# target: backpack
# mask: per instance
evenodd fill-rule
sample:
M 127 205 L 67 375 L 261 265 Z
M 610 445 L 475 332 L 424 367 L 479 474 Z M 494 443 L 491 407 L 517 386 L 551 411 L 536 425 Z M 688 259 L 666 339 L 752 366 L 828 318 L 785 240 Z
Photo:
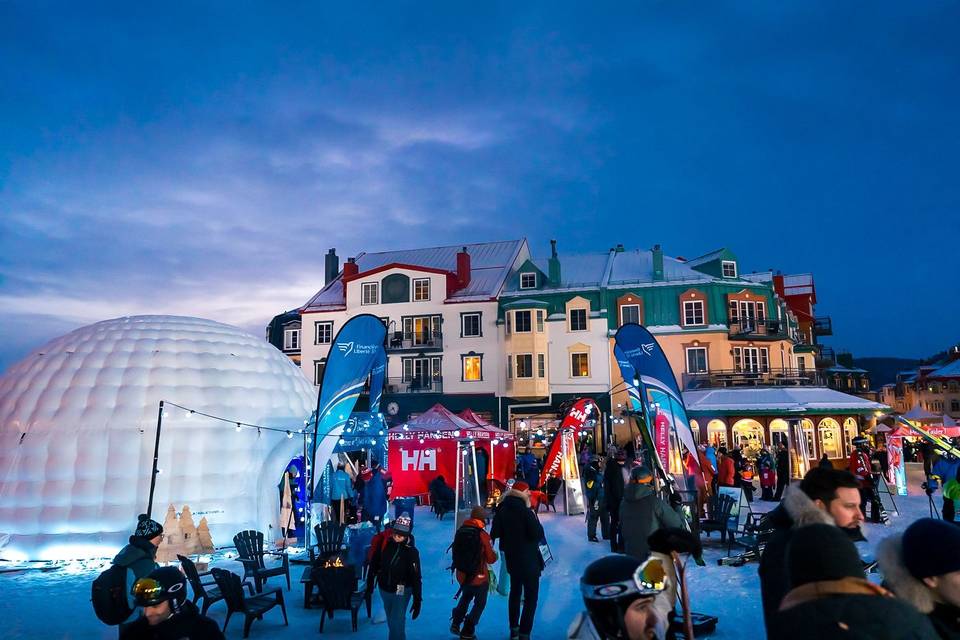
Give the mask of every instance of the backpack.
M 134 611 L 128 603 L 126 579 L 127 568 L 120 565 L 112 565 L 105 570 L 93 581 L 91 598 L 96 616 L 107 625 L 118 625 L 128 619 Z
M 459 528 L 451 545 L 452 553 L 452 561 L 451 570 L 459 571 L 465 574 L 464 584 L 468 583 L 481 573 L 483 561 L 483 552 L 480 534 L 481 530 L 476 527 L 464 525 Z

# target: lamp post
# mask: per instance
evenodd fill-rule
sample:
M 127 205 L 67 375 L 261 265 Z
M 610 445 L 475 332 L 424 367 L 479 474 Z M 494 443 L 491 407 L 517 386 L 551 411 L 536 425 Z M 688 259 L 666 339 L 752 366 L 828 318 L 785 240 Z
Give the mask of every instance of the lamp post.
M 152 514 L 152 509 L 156 482 L 156 478 L 158 474 L 158 463 L 159 447 L 161 432 L 164 407 L 164 402 L 162 399 L 159 404 L 153 461 L 148 503 L 146 514 L 149 518 Z

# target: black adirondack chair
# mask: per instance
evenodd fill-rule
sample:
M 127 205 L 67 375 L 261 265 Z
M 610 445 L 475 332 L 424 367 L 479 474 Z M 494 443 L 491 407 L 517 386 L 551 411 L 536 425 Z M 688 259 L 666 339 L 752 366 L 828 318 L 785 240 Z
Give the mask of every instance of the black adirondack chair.
M 321 616 L 319 631 L 323 632 L 325 621 L 328 617 L 332 619 L 335 610 L 347 610 L 351 612 L 352 631 L 357 631 L 358 625 L 358 610 L 365 600 L 364 590 L 358 589 L 358 580 L 355 568 L 351 566 L 327 567 L 318 564 L 314 569 L 314 578 L 318 587 L 324 611 Z
M 314 530 L 316 540 L 316 544 L 311 546 L 309 553 L 311 564 L 316 560 L 324 560 L 341 552 L 345 547 L 343 542 L 346 526 L 332 521 L 327 521 L 315 525 Z
M 184 573 L 193 591 L 192 603 L 196 604 L 202 598 L 201 614 L 205 615 L 211 605 L 223 599 L 223 595 L 212 577 L 212 571 L 199 572 L 193 561 L 189 558 L 182 555 L 177 555 Z M 248 582 L 242 584 L 253 594 L 253 585 Z M 211 576 L 211 581 L 203 582 L 204 576 Z
M 563 485 L 563 480 L 557 477 L 551 477 L 546 482 L 545 486 L 547 499 L 546 506 L 547 512 L 551 509 L 556 512 L 555 500 Z
M 262 533 L 254 530 L 246 530 L 235 535 L 233 540 L 238 553 L 238 560 L 244 565 L 244 581 L 249 577 L 253 578 L 255 587 L 257 592 L 262 591 L 263 585 L 269 577 L 285 575 L 289 592 L 291 585 L 289 567 L 289 558 L 286 553 L 264 551 L 264 537 Z M 281 565 L 274 567 L 267 568 L 263 559 L 267 554 L 281 558 Z
M 721 542 L 726 542 L 728 529 L 728 523 L 731 512 L 736 503 L 735 499 L 729 496 L 723 495 L 718 493 L 711 498 L 710 503 L 710 513 L 709 517 L 700 521 L 700 530 L 706 533 L 709 538 L 711 533 L 715 531 L 720 532 L 721 538 Z
M 255 619 L 262 619 L 264 613 L 279 605 L 283 614 L 284 624 L 288 625 L 286 610 L 281 588 L 274 588 L 256 595 L 245 596 L 240 577 L 230 571 L 214 568 L 212 573 L 227 605 L 228 609 L 223 628 L 224 633 L 233 613 L 242 613 L 245 617 L 243 638 L 247 638 L 252 624 Z

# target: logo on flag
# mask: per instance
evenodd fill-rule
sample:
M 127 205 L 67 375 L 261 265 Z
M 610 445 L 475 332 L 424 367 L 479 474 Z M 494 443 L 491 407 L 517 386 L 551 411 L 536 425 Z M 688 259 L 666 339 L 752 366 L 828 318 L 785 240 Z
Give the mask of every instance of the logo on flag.
M 345 356 L 349 355 L 353 351 L 354 347 L 354 341 L 349 341 L 351 342 L 337 343 L 337 347 L 341 353 Z

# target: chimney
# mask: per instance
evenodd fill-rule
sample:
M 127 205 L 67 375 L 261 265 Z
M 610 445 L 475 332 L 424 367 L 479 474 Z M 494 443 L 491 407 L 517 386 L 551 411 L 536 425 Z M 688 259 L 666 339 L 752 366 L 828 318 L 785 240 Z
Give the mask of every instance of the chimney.
M 775 292 L 782 298 L 785 298 L 784 277 L 779 271 L 773 276 L 773 283 Z
M 339 272 L 339 259 L 334 248 L 330 248 L 328 252 L 325 256 L 325 277 L 324 284 L 327 285 L 336 278 Z
M 560 285 L 561 281 L 561 267 L 557 251 L 557 241 L 553 238 L 550 242 L 551 246 L 551 256 L 548 262 L 548 279 L 550 284 L 555 287 Z
M 664 281 L 664 266 L 663 253 L 660 244 L 656 244 L 652 249 L 653 275 L 653 281 Z
M 619 243 L 616 246 L 615 250 L 618 254 L 625 251 L 624 245 Z
M 461 251 L 456 254 L 456 275 L 459 287 L 461 289 L 469 285 L 471 278 L 471 258 L 465 245 Z
M 345 283 L 357 276 L 359 272 L 359 269 L 354 257 L 350 257 L 344 265 L 343 270 L 343 281 Z

